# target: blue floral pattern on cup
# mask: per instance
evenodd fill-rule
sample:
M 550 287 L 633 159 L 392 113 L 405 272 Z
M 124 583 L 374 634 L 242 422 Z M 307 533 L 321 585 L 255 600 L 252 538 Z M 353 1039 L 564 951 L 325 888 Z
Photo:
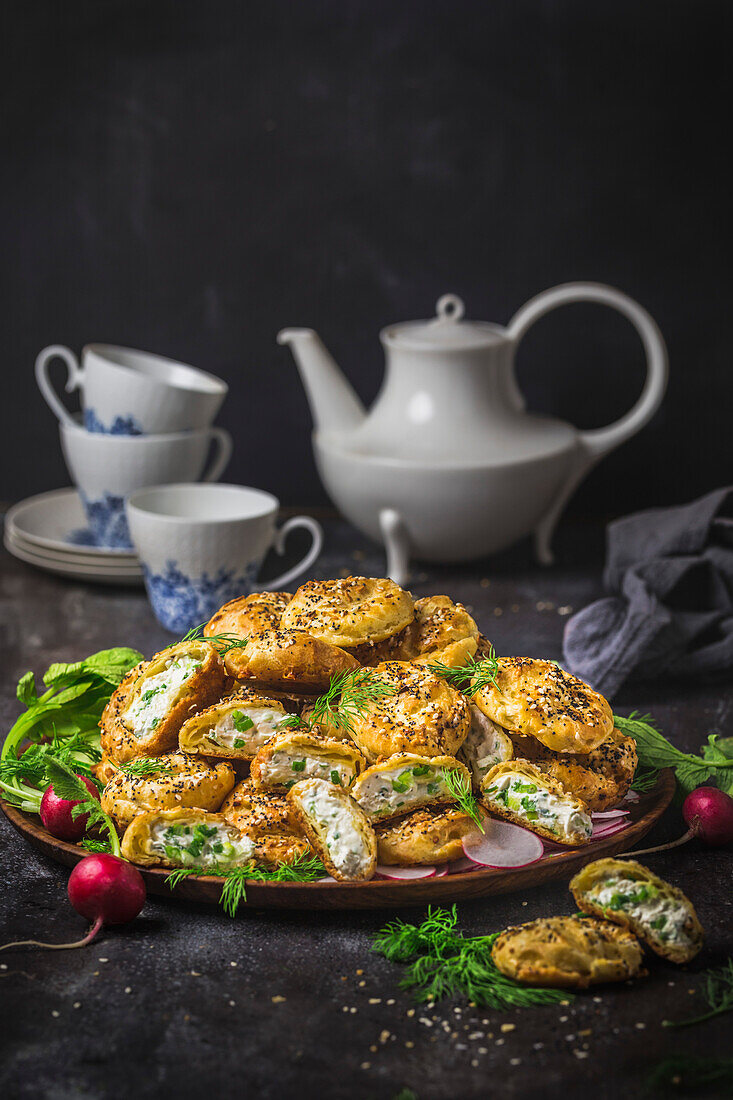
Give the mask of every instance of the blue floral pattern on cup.
M 101 498 L 94 500 L 81 493 L 80 494 L 87 516 L 90 530 L 96 545 L 103 547 L 128 550 L 133 548 L 125 511 L 125 497 L 104 492 Z
M 222 605 L 238 596 L 247 594 L 253 589 L 258 569 L 258 563 L 251 563 L 241 572 L 235 569 L 220 568 L 216 574 L 212 576 L 205 572 L 197 577 L 188 576 L 179 567 L 177 562 L 169 560 L 163 573 L 155 573 L 143 562 L 142 566 L 147 592 L 157 618 L 161 624 L 174 633 L 183 634 L 195 626 L 207 621 Z
M 107 427 L 93 408 L 85 408 L 84 413 L 84 426 L 88 432 L 116 435 L 140 435 L 144 434 L 142 427 L 135 417 L 131 415 L 125 416 L 116 415 L 111 425 Z

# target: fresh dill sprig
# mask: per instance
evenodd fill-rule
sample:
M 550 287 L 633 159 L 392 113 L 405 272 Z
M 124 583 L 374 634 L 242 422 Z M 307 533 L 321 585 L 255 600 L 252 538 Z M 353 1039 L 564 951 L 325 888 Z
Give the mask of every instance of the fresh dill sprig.
M 659 774 L 659 769 L 647 769 L 641 768 L 636 771 L 630 789 L 639 793 L 643 793 L 653 789 L 657 785 Z
M 647 1089 L 668 1093 L 670 1088 L 678 1090 L 680 1095 L 689 1095 L 693 1093 L 703 1093 L 713 1087 L 724 1090 L 719 1095 L 733 1095 L 733 1059 L 723 1059 L 678 1055 L 663 1060 L 653 1067 L 647 1077 Z
M 103 811 L 98 800 L 93 797 L 85 785 L 68 765 L 55 757 L 47 762 L 47 775 L 57 797 L 78 803 L 72 808 L 72 817 L 75 819 L 83 815 L 88 815 L 87 830 L 95 826 L 103 828 L 108 834 L 111 853 L 120 857 L 120 843 L 116 828 L 111 817 Z
M 488 655 L 477 660 L 470 656 L 463 666 L 452 667 L 439 662 L 430 662 L 426 667 L 432 672 L 444 679 L 455 688 L 472 697 L 484 688 L 492 684 L 499 690 L 497 679 L 499 668 L 495 650 L 492 644 L 489 649 Z
M 203 631 L 207 623 L 202 623 L 190 629 L 178 642 L 171 643 L 167 648 L 187 642 L 199 640 L 205 641 L 215 647 L 220 656 L 224 656 L 232 650 L 245 647 L 249 639 L 245 637 L 241 637 L 231 632 L 226 632 L 214 635 L 204 636 Z
M 152 757 L 140 757 L 116 766 L 117 770 L 122 772 L 127 776 L 135 778 L 140 777 L 145 778 L 158 775 L 162 776 L 173 775 L 173 769 L 161 763 L 160 759 Z
M 107 840 L 99 839 L 91 837 L 85 837 L 79 842 L 79 846 L 92 853 L 111 853 L 111 843 Z
M 573 999 L 569 991 L 520 985 L 501 973 L 495 965 L 491 956 L 491 948 L 499 933 L 475 937 L 464 937 L 456 931 L 457 913 L 454 905 L 451 910 L 429 908 L 426 920 L 419 926 L 407 924 L 399 920 L 389 924 L 377 934 L 371 949 L 391 961 L 409 964 L 400 984 L 418 1002 L 437 1001 L 445 998 L 464 996 L 477 1005 L 502 1011 L 510 1008 L 552 1004 Z
M 220 900 L 223 910 L 231 917 L 235 916 L 240 904 L 246 900 L 246 887 L 249 882 L 310 882 L 325 876 L 327 872 L 321 861 L 316 857 L 301 856 L 291 864 L 281 863 L 271 869 L 254 866 L 231 867 L 225 868 L 214 866 L 207 868 L 177 868 L 168 875 L 165 881 L 172 890 L 184 879 L 191 875 L 217 876 L 224 879 Z
M 332 676 L 328 690 L 314 700 L 311 711 L 307 718 L 292 714 L 287 715 L 277 724 L 281 727 L 311 730 L 316 726 L 334 727 L 349 734 L 353 733 L 354 721 L 365 714 L 371 704 L 382 698 L 397 695 L 397 688 L 374 673 L 372 668 L 362 667 Z
M 442 768 L 441 773 L 444 784 L 465 814 L 473 821 L 481 832 L 486 833 L 476 798 L 473 794 L 470 782 L 462 773 L 456 769 Z
M 733 958 L 729 958 L 727 962 L 723 967 L 710 970 L 705 973 L 705 982 L 702 992 L 710 1011 L 696 1017 L 680 1021 L 663 1020 L 663 1027 L 688 1027 L 733 1010 Z

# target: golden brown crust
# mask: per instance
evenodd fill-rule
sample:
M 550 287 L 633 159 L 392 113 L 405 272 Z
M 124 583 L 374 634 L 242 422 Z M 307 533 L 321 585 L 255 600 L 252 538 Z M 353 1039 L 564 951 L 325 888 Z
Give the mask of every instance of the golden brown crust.
M 310 778 L 297 783 L 289 791 L 287 796 L 302 830 L 331 875 L 339 881 L 367 881 L 373 877 L 377 859 L 377 845 L 376 836 L 370 822 L 362 809 L 344 789 L 320 779 Z M 355 866 L 347 867 L 341 862 L 336 862 L 333 848 L 329 846 L 329 820 L 321 818 L 312 808 L 312 793 L 325 792 L 333 806 L 346 816 L 358 838 L 358 860 Z
M 411 752 L 428 756 L 454 756 L 464 741 L 470 726 L 469 706 L 466 697 L 428 669 L 408 662 L 388 662 L 374 668 L 374 674 L 394 688 L 395 694 L 380 697 L 370 703 L 352 723 L 352 738 L 370 762 L 402 752 Z
M 328 688 L 331 678 L 359 667 L 358 661 L 342 649 L 316 638 L 302 630 L 278 629 L 254 635 L 243 649 L 234 649 L 228 654 L 230 671 L 238 681 L 250 683 L 260 689 L 289 690 L 306 694 L 320 693 Z
M 90 769 L 94 777 L 105 786 L 116 773 L 118 769 L 107 755 L 103 753 L 101 761 Z
M 476 638 L 466 637 L 459 640 L 449 643 L 444 648 L 413 658 L 415 664 L 427 666 L 442 665 L 452 668 L 464 667 L 475 656 L 477 649 Z
M 378 846 L 378 862 L 384 865 L 439 865 L 464 856 L 461 840 L 476 828 L 474 822 L 459 808 L 447 804 L 433 807 L 424 807 L 398 819 L 378 824 L 375 829 Z
M 279 700 L 247 688 L 243 688 L 193 715 L 185 721 L 179 732 L 179 747 L 185 752 L 227 759 L 252 760 L 265 742 L 275 735 L 274 724 L 288 712 Z M 218 743 L 211 737 L 217 723 L 226 722 L 228 715 L 244 717 L 254 724 L 238 732 L 237 740 L 244 743 L 239 747 Z M 248 711 L 255 715 L 262 711 L 272 715 L 272 722 L 254 722 Z
M 220 811 L 226 821 L 250 836 L 257 837 L 265 835 L 300 835 L 301 831 L 300 826 L 285 793 L 271 789 L 257 788 L 249 778 L 238 783 L 222 804 Z
M 629 790 L 637 765 L 638 759 L 635 741 L 614 728 L 608 738 L 588 754 L 560 754 L 547 748 L 534 738 L 515 735 L 511 738 L 516 756 L 530 760 L 541 770 L 561 783 L 564 788 L 584 801 L 591 811 L 596 812 L 605 810 L 618 804 Z
M 613 728 L 612 710 L 606 699 L 582 681 L 563 670 L 553 661 L 521 657 L 500 657 L 496 682 L 486 685 L 475 694 L 474 701 L 487 716 L 507 730 L 534 737 L 554 751 L 569 753 L 588 753 L 607 739 Z
M 583 989 L 598 983 L 625 980 L 639 975 L 643 956 L 638 940 L 628 931 L 607 921 L 574 916 L 561 916 L 540 919 L 506 930 L 497 938 L 492 948 L 492 958 L 499 971 L 513 980 L 538 986 Z
M 351 791 L 352 796 L 362 807 L 370 820 L 382 822 L 401 817 L 425 806 L 455 802 L 455 797 L 441 775 L 444 770 L 457 773 L 462 777 L 467 790 L 471 787 L 470 774 L 465 766 L 452 756 L 429 756 L 410 753 L 398 753 L 370 766 L 356 780 Z M 395 780 L 399 783 L 399 788 L 393 785 Z
M 285 608 L 292 598 L 292 594 L 285 592 L 257 592 L 231 600 L 218 610 L 202 630 L 205 637 L 223 634 L 230 634 L 242 639 L 246 639 L 261 632 L 278 629 Z M 236 667 L 235 650 L 230 650 L 224 657 L 224 662 L 227 668 Z
M 147 776 L 128 776 L 122 771 L 115 771 L 101 795 L 102 808 L 124 829 L 138 813 L 179 808 L 195 808 L 215 812 L 235 785 L 235 773 L 226 762 L 213 765 L 200 758 L 189 756 L 182 752 L 172 752 L 158 757 L 161 773 Z
M 262 747 L 252 762 L 250 772 L 251 782 L 258 788 L 267 787 L 286 790 L 296 782 L 312 776 L 335 782 L 333 771 L 345 788 L 350 787 L 356 777 L 364 768 L 366 763 L 364 757 L 352 743 L 326 738 L 310 732 L 287 731 L 277 735 Z
M 382 641 L 401 631 L 413 621 L 414 611 L 412 596 L 387 578 L 346 577 L 348 578 L 307 582 L 299 588 L 283 614 L 282 627 L 305 630 L 321 640 L 345 649 Z
M 571 794 L 556 780 L 540 771 L 534 764 L 522 759 L 513 759 L 495 765 L 481 781 L 479 799 L 492 814 L 519 825 L 543 837 L 565 846 L 577 847 L 589 843 L 591 838 L 591 824 L 586 804 Z M 530 785 L 534 785 L 570 805 L 575 813 L 580 815 L 586 826 L 585 832 L 580 828 L 568 828 L 567 832 L 556 832 L 532 819 L 528 818 L 523 811 L 512 809 L 490 792 L 490 788 L 503 776 L 516 774 Z
M 577 873 L 570 882 L 570 890 L 578 907 L 588 914 L 609 920 L 629 929 L 646 943 L 655 953 L 676 963 L 688 962 L 697 955 L 702 947 L 704 932 L 692 903 L 680 889 L 671 885 L 635 860 L 604 858 L 588 864 Z M 662 940 L 664 929 L 654 929 L 649 922 L 641 920 L 620 908 L 613 908 L 602 905 L 588 896 L 591 890 L 615 879 L 622 879 L 649 885 L 663 898 L 678 903 L 685 909 L 687 916 L 684 926 L 685 940 L 677 943 Z
M 103 758 L 107 756 L 108 761 L 120 763 L 130 760 L 137 756 L 147 755 L 145 748 L 140 745 L 137 740 L 124 725 L 121 718 L 128 704 L 134 687 L 139 677 L 146 671 L 150 662 L 142 661 L 127 674 L 112 694 L 102 714 L 99 725 L 101 732 L 101 745 L 103 752 Z
M 454 643 L 469 639 L 478 642 L 479 632 L 474 620 L 462 604 L 456 604 L 447 595 L 432 595 L 415 601 L 415 629 L 412 636 L 415 651 L 410 655 L 413 659 L 422 655 L 436 654 Z

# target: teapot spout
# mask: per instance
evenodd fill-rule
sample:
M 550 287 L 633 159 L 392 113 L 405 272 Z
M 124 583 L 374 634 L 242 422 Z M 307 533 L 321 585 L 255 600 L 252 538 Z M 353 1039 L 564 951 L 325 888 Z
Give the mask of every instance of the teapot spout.
M 365 412 L 363 405 L 314 330 L 306 328 L 281 329 L 277 337 L 277 343 L 290 346 L 297 364 L 310 406 L 316 428 L 329 432 L 339 432 L 357 427 L 364 420 Z

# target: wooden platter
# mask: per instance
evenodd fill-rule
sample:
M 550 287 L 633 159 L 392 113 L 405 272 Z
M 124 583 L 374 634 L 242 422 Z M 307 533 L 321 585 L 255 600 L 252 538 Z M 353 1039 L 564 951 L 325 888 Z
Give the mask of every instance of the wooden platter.
M 585 864 L 599 858 L 617 855 L 634 847 L 649 831 L 667 808 L 674 792 L 675 782 L 672 770 L 664 769 L 652 791 L 640 795 L 639 802 L 628 803 L 630 826 L 608 838 L 599 838 L 583 848 L 547 851 L 539 862 L 515 869 L 483 869 L 417 880 L 396 880 L 376 879 L 367 883 L 253 883 L 247 887 L 246 905 L 253 908 L 314 909 L 380 909 L 433 903 L 446 904 L 461 900 L 526 890 L 555 879 L 568 880 Z M 28 815 L 0 800 L 0 807 L 11 824 L 30 844 L 61 864 L 72 866 L 87 854 L 83 848 L 51 837 L 35 815 Z M 212 876 L 187 877 L 172 892 L 165 881 L 169 870 L 140 868 L 150 894 L 218 904 L 223 880 Z

